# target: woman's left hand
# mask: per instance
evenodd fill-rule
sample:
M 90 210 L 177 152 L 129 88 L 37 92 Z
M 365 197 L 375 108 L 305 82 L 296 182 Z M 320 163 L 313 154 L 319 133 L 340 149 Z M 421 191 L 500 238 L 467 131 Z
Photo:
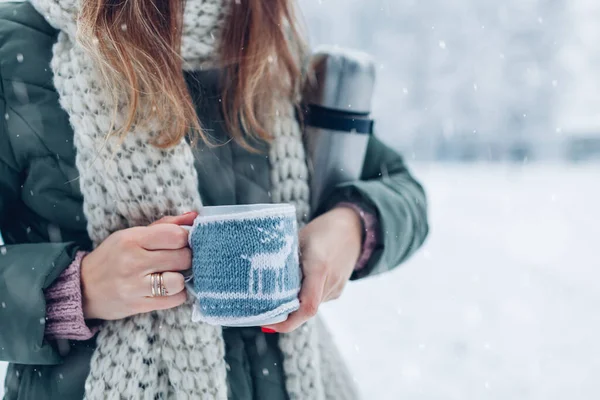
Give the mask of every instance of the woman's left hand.
M 362 222 L 357 212 L 348 207 L 339 207 L 333 209 L 317 218 L 304 227 L 299 234 L 300 255 L 304 278 L 299 296 L 300 304 L 300 309 L 291 314 L 287 320 L 281 323 L 265 327 L 267 331 L 271 330 L 284 333 L 293 331 L 315 315 L 321 303 L 338 298 L 342 292 L 353 271 L 360 254 L 362 245 Z

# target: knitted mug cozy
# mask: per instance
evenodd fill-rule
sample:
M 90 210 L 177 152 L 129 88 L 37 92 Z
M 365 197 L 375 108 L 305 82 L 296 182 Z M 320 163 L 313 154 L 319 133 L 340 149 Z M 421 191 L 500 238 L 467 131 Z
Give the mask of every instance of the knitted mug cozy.
M 284 321 L 290 313 L 299 309 L 298 294 L 300 290 L 301 278 L 298 249 L 298 231 L 295 208 L 285 204 L 257 205 L 205 207 L 195 221 L 189 233 L 189 243 L 193 253 L 193 294 L 198 300 L 194 305 L 193 320 L 224 326 L 262 326 Z

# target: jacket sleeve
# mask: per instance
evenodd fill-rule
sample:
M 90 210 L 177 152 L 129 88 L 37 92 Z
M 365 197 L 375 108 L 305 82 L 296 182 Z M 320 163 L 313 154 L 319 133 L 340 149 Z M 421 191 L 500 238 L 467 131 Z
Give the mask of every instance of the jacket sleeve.
M 25 364 L 52 364 L 60 362 L 60 358 L 57 351 L 44 337 L 46 317 L 46 306 L 44 291 L 70 264 L 78 247 L 72 243 L 31 243 L 29 244 L 12 244 L 0 247 L 0 360 Z M 5 116 L 16 118 L 7 107 L 4 95 L 0 86 L 0 170 L 0 229 L 6 226 L 20 197 L 21 179 L 22 170 L 14 156 L 7 128 Z
M 423 187 L 413 178 L 400 155 L 373 136 L 369 140 L 361 180 L 338 185 L 320 209 L 324 210 L 341 201 L 356 201 L 363 207 L 374 212 L 378 219 L 379 231 L 377 235 L 377 243 L 370 259 L 365 267 L 354 272 L 351 279 L 357 279 L 391 270 L 409 258 L 424 242 L 428 234 L 427 201 Z

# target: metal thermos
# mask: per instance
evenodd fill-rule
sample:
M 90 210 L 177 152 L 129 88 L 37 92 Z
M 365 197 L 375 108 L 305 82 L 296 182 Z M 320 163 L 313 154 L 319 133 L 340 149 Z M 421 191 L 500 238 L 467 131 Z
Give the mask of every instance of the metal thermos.
M 367 53 L 336 47 L 321 47 L 316 50 L 311 59 L 311 74 L 303 95 L 305 113 L 305 138 L 311 176 L 311 208 L 315 213 L 328 192 L 338 184 L 360 179 L 369 138 L 373 131 L 373 121 L 370 117 L 376 73 L 374 62 Z

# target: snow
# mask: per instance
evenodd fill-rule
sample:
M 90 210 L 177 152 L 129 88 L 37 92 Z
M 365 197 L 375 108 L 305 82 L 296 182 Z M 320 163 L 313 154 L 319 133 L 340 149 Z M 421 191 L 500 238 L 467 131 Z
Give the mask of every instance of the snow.
M 599 238 L 600 171 L 598 167 L 526 166 L 436 166 L 416 167 L 418 177 L 423 181 L 429 194 L 432 232 L 426 246 L 405 265 L 388 274 L 349 285 L 341 299 L 324 307 L 323 311 L 365 397 L 387 400 L 520 399 L 526 400 L 597 399 L 600 391 L 600 344 L 600 316 L 596 309 L 600 301 L 600 277 L 596 247 Z
M 327 307 L 325 313 L 348 360 L 366 398 L 398 399 L 595 399 L 600 393 L 600 346 L 596 343 L 600 333 L 600 319 L 595 307 L 600 301 L 598 258 L 594 247 L 600 234 L 600 228 L 596 223 L 600 193 L 598 168 L 552 167 L 459 167 L 438 166 L 420 170 L 419 177 L 424 181 L 430 196 L 432 231 L 425 248 L 404 266 L 389 274 L 349 286 L 340 301 Z

